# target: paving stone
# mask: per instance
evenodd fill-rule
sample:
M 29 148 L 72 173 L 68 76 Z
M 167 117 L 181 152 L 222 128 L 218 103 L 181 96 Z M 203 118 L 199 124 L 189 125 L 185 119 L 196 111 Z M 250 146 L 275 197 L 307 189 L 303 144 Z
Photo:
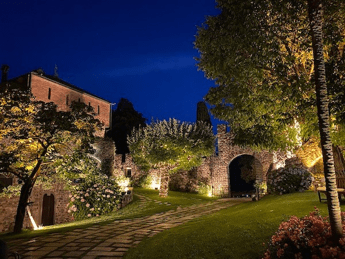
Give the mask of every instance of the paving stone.
M 118 252 L 112 251 L 114 252 L 102 251 L 91 251 L 86 254 L 88 255 L 104 256 L 122 256 L 126 253 L 124 252 Z
M 76 249 L 76 247 L 66 246 L 64 247 L 62 247 L 61 250 L 68 251 L 75 251 Z
M 74 243 L 69 243 L 65 245 L 68 246 L 74 246 L 74 247 L 80 244 L 76 242 L 72 242 Z
M 82 247 L 78 250 L 83 251 L 91 250 L 90 249 L 90 247 Z
M 128 251 L 129 249 L 130 248 L 119 247 L 118 249 L 117 247 L 115 251 L 124 252 Z
M 122 244 L 116 243 L 112 245 L 112 247 L 119 248 L 119 247 L 122 248 L 129 248 L 133 245 L 131 244 Z
M 78 257 L 85 253 L 85 251 L 70 251 L 63 255 L 65 257 L 69 257 L 73 256 L 74 257 Z
M 32 256 L 37 258 L 38 257 L 47 255 L 50 252 L 40 250 L 37 250 L 33 251 L 29 251 L 23 254 L 25 256 Z
M 38 246 L 34 246 L 32 247 L 26 247 L 25 250 L 29 251 L 33 251 L 39 249 L 37 248 L 41 248 Z
M 112 251 L 115 249 L 112 247 L 106 247 L 102 246 L 98 246 L 96 247 L 95 247 L 91 250 L 94 251 Z
M 52 257 L 55 256 L 60 256 L 66 252 L 64 251 L 54 251 L 50 253 L 49 256 L 49 257 L 52 256 Z

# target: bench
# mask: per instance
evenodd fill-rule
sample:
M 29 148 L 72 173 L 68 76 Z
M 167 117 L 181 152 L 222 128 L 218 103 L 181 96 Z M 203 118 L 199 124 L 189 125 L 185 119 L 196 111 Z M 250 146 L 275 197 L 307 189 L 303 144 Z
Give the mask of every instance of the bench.
M 341 199 L 341 195 L 345 196 L 345 177 L 343 176 L 337 176 L 336 178 L 337 190 L 339 198 L 339 202 Z M 316 187 L 316 191 L 318 192 L 319 201 L 321 202 L 323 201 L 327 201 L 326 189 L 327 188 L 323 186 L 321 187 Z M 322 193 L 325 194 L 326 198 L 322 198 L 321 195 Z

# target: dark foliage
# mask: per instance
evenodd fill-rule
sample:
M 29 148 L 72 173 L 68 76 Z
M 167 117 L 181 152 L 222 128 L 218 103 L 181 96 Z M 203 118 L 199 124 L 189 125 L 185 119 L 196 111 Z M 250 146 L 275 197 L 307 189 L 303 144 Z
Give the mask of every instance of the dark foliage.
M 146 127 L 146 118 L 143 117 L 143 115 L 135 110 L 132 103 L 128 100 L 124 98 L 121 98 L 117 106 L 116 110 L 113 110 L 112 117 L 112 130 L 108 133 L 111 138 L 115 141 L 116 149 L 116 154 L 124 154 L 129 153 L 129 150 L 127 141 L 127 137 L 131 132 L 133 128 Z
M 211 120 L 210 117 L 208 110 L 208 109 L 205 102 L 203 101 L 201 101 L 197 103 L 197 122 L 200 121 L 205 122 L 209 125 L 212 126 Z

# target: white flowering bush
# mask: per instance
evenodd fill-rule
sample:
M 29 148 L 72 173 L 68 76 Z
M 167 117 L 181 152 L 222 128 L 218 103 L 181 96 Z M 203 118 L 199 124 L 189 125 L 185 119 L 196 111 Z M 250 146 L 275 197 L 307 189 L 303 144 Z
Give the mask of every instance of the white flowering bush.
M 115 209 L 120 202 L 121 197 L 119 192 L 120 190 L 115 180 L 111 179 L 104 175 L 98 175 L 94 177 L 87 178 L 81 183 L 75 186 L 75 188 L 71 191 L 69 208 L 68 212 L 72 214 L 75 220 L 79 220 L 90 217 L 97 216 L 111 212 Z
M 268 175 L 267 179 L 267 183 L 268 191 L 272 193 L 284 194 L 288 193 L 297 192 L 301 192 L 305 190 L 308 190 L 313 180 L 312 174 L 307 170 L 303 168 L 297 168 L 290 167 L 286 168 L 279 168 L 281 169 L 271 171 Z

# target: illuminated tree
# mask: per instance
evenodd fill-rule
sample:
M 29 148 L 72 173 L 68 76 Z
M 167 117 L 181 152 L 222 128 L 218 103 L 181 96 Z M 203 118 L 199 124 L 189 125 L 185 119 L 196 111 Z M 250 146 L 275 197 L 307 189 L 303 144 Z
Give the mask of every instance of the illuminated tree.
M 165 197 L 168 195 L 169 175 L 180 170 L 189 170 L 201 164 L 204 157 L 210 156 L 214 151 L 214 135 L 210 126 L 203 122 L 198 122 L 195 124 L 181 123 L 174 119 L 169 119 L 169 121 L 166 120 L 154 122 L 144 128 L 135 129 L 132 134 L 128 139 L 129 146 L 134 162 L 144 170 L 148 170 L 154 168 L 159 168 L 161 172 L 161 183 L 159 195 Z
M 318 136 L 318 126 L 314 80 L 313 52 L 306 1 L 272 0 L 238 1 L 232 0 L 217 0 L 218 6 L 221 10 L 220 15 L 208 17 L 205 23 L 198 30 L 195 43 L 195 47 L 199 50 L 198 67 L 205 72 L 206 77 L 215 80 L 216 86 L 210 89 L 205 99 L 211 106 L 211 112 L 216 118 L 227 121 L 235 135 L 235 143 L 253 146 L 258 148 L 275 149 L 293 147 L 298 143 L 296 137 L 298 132 L 294 126 L 296 121 L 301 125 L 302 135 L 306 140 L 313 135 Z M 344 40 L 344 2 L 337 0 L 327 1 L 325 13 L 326 65 L 331 97 L 330 107 L 333 120 L 339 127 L 333 127 L 331 133 L 332 139 L 337 140 L 337 145 L 345 145 L 345 109 L 343 104 L 345 100 L 345 85 L 343 79 L 345 75 L 343 44 Z
M 208 17 L 206 23 L 198 30 L 195 45 L 201 52 L 198 65 L 208 78 L 215 80 L 217 86 L 210 89 L 205 100 L 211 104 L 211 111 L 217 118 L 228 121 L 235 136 L 234 142 L 258 148 L 277 149 L 293 148 L 297 143 L 298 130 L 295 126 L 297 121 L 301 126 L 301 132 L 304 139 L 314 136 L 320 137 L 323 148 L 329 154 L 324 154 L 325 174 L 327 185 L 332 185 L 332 191 L 336 188 L 331 161 L 331 136 L 337 145 L 345 145 L 345 105 L 345 84 L 343 79 L 345 75 L 344 56 L 345 22 L 345 3 L 340 0 L 329 0 L 325 6 L 323 18 L 317 16 L 321 1 L 263 0 L 246 1 L 218 0 L 218 6 L 221 10 L 220 14 L 214 17 Z M 330 219 L 336 227 L 332 228 L 334 237 L 339 236 L 339 203 L 334 192 L 329 202 Z M 329 106 L 331 117 L 331 127 L 327 127 L 328 117 L 324 117 L 329 111 L 319 109 L 327 107 L 327 83 L 330 96 Z M 316 45 L 321 46 L 314 37 L 319 35 L 323 29 L 324 46 L 317 49 Z M 328 128 L 327 147 L 322 139 L 325 132 L 319 130 Z M 321 69 L 318 62 L 324 54 L 325 66 Z M 322 71 L 325 76 L 320 82 Z M 308 13 L 308 6 L 314 10 Z M 316 94 L 321 89 L 323 95 Z M 322 117 L 327 121 L 318 120 Z
M 96 129 L 100 129 L 100 122 L 92 116 L 92 108 L 82 103 L 73 102 L 69 112 L 58 111 L 55 104 L 34 101 L 29 89 L 24 88 L 13 83 L 3 83 L 0 88 L 0 172 L 11 174 L 23 182 L 21 188 L 14 229 L 14 233 L 19 233 L 22 229 L 25 212 L 32 190 L 38 178 L 48 174 L 53 174 L 56 172 L 49 170 L 43 170 L 46 166 L 62 156 L 77 150 L 84 152 L 90 152 L 91 148 L 90 144 L 93 139 L 93 134 Z

